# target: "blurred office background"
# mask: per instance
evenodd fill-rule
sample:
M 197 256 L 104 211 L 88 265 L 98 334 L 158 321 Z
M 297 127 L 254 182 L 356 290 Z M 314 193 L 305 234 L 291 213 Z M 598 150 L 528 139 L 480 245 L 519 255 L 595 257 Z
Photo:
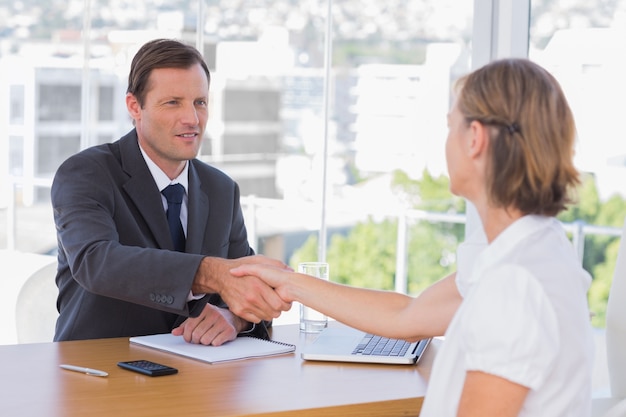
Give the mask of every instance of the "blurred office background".
M 459 76 L 497 57 L 526 56 L 545 66 L 560 80 L 574 110 L 578 128 L 576 164 L 584 175 L 579 204 L 561 216 L 584 265 L 595 278 L 590 297 L 595 325 L 601 332 L 620 230 L 626 214 L 626 131 L 623 126 L 626 103 L 626 0 L 168 0 L 0 0 L 0 235 L 0 248 L 6 257 L 0 280 L 10 280 L 29 266 L 11 253 L 55 256 L 56 242 L 48 191 L 55 170 L 65 158 L 89 146 L 114 141 L 132 128 L 124 103 L 127 71 L 134 53 L 144 42 L 157 37 L 178 38 L 200 49 L 212 72 L 210 122 L 199 158 L 225 171 L 240 184 L 251 243 L 258 252 L 294 263 L 299 259 L 324 258 L 331 263 L 331 279 L 358 285 L 397 290 L 414 294 L 455 268 L 454 249 L 476 220 L 465 213 L 465 202 L 448 194 L 444 150 L 452 83 Z

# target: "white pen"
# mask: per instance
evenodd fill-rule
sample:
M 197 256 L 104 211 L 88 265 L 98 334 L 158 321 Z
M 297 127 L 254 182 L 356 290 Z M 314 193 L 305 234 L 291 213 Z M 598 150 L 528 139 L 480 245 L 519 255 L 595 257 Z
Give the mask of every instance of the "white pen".
M 61 364 L 60 367 L 67 370 L 83 373 L 94 376 L 104 377 L 108 376 L 108 373 L 100 370 L 83 367 L 65 364 Z

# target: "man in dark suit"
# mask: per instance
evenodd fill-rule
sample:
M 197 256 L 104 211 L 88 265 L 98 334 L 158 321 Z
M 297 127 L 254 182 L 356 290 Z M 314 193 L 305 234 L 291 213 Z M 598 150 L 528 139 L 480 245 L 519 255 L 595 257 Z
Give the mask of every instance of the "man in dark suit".
M 261 262 L 285 268 L 282 262 L 256 255 L 248 244 L 237 184 L 222 172 L 196 159 L 208 118 L 209 70 L 198 51 L 177 41 L 161 39 L 149 42 L 138 51 L 131 65 L 126 103 L 135 128 L 116 142 L 86 149 L 65 161 L 57 171 L 51 193 L 59 247 L 57 282 L 59 293 L 57 304 L 60 314 L 56 328 L 55 341 L 140 335 L 172 332 L 185 338 L 188 342 L 219 345 L 254 327 L 254 323 L 274 318 L 290 307 L 271 288 L 255 277 L 234 278 L 229 271 L 240 263 Z M 179 188 L 182 201 L 171 200 L 168 188 Z

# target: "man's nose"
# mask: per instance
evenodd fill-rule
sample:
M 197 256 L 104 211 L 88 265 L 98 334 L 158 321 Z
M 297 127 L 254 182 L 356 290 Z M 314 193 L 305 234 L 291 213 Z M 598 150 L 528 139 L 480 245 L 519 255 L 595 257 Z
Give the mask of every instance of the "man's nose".
M 185 105 L 182 111 L 182 114 L 181 118 L 183 123 L 185 124 L 192 125 L 196 125 L 199 123 L 199 119 L 197 110 L 193 104 L 188 104 L 190 105 Z

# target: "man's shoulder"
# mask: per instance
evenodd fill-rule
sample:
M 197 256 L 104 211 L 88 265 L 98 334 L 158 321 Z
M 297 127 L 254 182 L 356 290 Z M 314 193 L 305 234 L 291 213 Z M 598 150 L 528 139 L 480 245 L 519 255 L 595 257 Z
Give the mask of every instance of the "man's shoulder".
M 122 148 L 125 147 L 130 146 L 133 142 L 136 143 L 136 136 L 133 131 L 115 141 L 91 146 L 80 151 L 68 158 L 68 160 L 75 159 L 81 159 L 85 158 L 90 159 L 97 159 L 114 157 L 119 160 L 120 156 L 123 152 Z
M 234 181 L 230 176 L 220 169 L 205 162 L 197 158 L 190 161 L 190 165 L 197 173 L 200 178 L 205 179 L 210 179 L 229 183 L 233 183 Z

